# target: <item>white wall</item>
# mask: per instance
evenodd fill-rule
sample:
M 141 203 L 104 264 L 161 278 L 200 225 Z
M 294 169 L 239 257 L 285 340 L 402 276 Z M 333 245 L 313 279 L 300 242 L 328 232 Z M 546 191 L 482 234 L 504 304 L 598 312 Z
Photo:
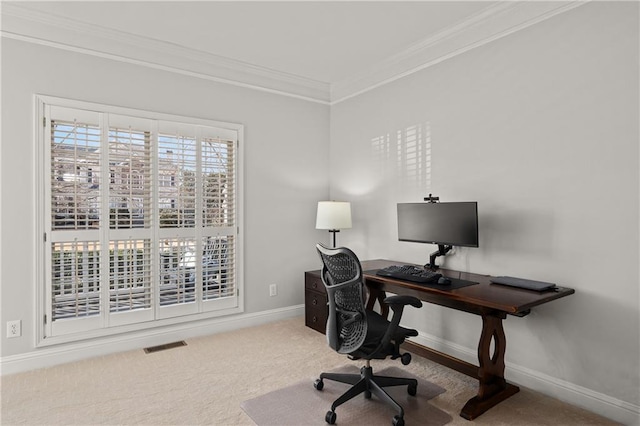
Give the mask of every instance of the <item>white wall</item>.
M 40 94 L 245 124 L 245 308 L 255 322 L 262 312 L 303 304 L 302 271 L 319 267 L 312 243 L 329 236 L 313 229 L 317 201 L 329 197 L 353 202 L 354 228 L 339 233 L 340 243 L 351 246 L 362 258 L 386 258 L 423 263 L 434 247 L 396 241 L 395 202 L 418 201 L 431 192 L 445 201 L 478 200 L 480 212 L 480 249 L 458 249 L 446 259 L 446 267 L 483 273 L 515 275 L 553 281 L 576 289 L 576 295 L 536 308 L 527 318 L 507 318 L 507 379 L 528 374 L 571 389 L 636 410 L 640 402 L 639 293 L 638 7 L 636 3 L 591 3 L 351 99 L 329 107 L 305 101 L 9 39 L 2 38 L 2 143 L 0 149 L 0 254 L 0 325 L 17 318 L 23 321 L 23 338 L 0 339 L 2 359 L 39 359 L 34 346 L 34 252 L 36 248 L 34 198 L 33 94 Z M 478 317 L 427 305 L 419 311 L 407 312 L 407 324 L 419 328 L 422 334 L 445 349 L 461 352 L 473 361 L 480 329 Z M 420 129 L 420 142 L 431 147 L 429 176 L 412 173 L 405 164 L 381 156 L 372 143 L 384 138 L 394 147 L 399 130 Z M 76 346 L 78 356 L 107 351 L 103 342 L 87 342 L 93 351 Z M 268 297 L 268 283 L 279 283 L 279 297 Z M 140 336 L 130 336 L 125 346 L 136 347 Z
M 0 324 L 16 319 L 22 319 L 23 337 L 7 339 L 3 330 L 1 355 L 5 357 L 34 354 L 35 288 L 34 256 L 36 248 L 34 198 L 34 134 L 33 95 L 42 94 L 172 114 L 245 124 L 244 228 L 245 256 L 245 313 L 254 313 L 303 304 L 303 271 L 317 268 L 317 258 L 312 245 L 325 234 L 314 229 L 316 202 L 328 196 L 328 164 L 329 106 L 124 63 L 8 39 L 2 39 L 2 151 L 0 169 L 2 198 L 1 213 L 2 247 Z M 278 283 L 278 297 L 269 297 L 269 283 Z
M 510 317 L 505 321 L 508 371 L 528 372 L 569 386 L 632 404 L 636 410 L 640 401 L 639 298 L 639 256 L 638 3 L 591 3 L 336 105 L 331 108 L 331 198 L 352 201 L 354 229 L 340 233 L 341 243 L 351 246 L 362 259 L 384 258 L 425 263 L 435 246 L 397 242 L 395 202 L 420 201 L 431 192 L 443 201 L 479 201 L 480 249 L 458 249 L 444 261 L 447 268 L 497 275 L 512 275 L 554 282 L 577 289 L 575 295 L 538 307 L 526 318 Z M 446 348 L 458 348 L 474 357 L 480 326 L 479 317 L 432 306 L 408 314 L 406 322 Z M 414 126 L 422 130 L 421 145 L 431 147 L 430 175 L 417 175 L 395 157 L 398 132 Z M 376 146 L 380 138 L 388 138 L 391 154 L 384 158 Z

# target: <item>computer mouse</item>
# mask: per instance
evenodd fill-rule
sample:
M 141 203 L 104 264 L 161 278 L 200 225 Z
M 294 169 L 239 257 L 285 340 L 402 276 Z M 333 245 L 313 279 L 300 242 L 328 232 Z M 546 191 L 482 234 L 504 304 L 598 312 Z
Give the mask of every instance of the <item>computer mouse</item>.
M 449 285 L 451 284 L 451 280 L 448 278 L 443 276 L 438 279 L 438 284 Z

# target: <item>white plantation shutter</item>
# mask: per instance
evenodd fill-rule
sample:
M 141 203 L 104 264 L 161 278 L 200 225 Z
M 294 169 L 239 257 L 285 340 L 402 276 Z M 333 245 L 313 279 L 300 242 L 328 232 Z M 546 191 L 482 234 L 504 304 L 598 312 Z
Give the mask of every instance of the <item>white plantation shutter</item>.
M 52 264 L 52 274 L 54 283 L 53 290 L 54 307 L 53 312 L 55 319 L 87 317 L 99 314 L 100 290 L 99 274 L 100 268 L 100 247 L 98 242 L 74 241 L 72 242 L 57 242 L 52 244 L 53 259 Z
M 158 134 L 159 162 L 160 173 L 164 176 L 170 176 L 172 185 L 168 187 L 161 187 L 159 197 L 161 221 L 159 226 L 169 228 L 195 227 L 195 221 L 197 153 L 196 137 L 184 136 L 178 134 L 174 135 Z
M 188 304 L 192 304 L 196 302 L 195 288 L 195 279 L 197 262 L 195 238 L 163 238 L 160 244 L 161 248 L 160 283 L 159 289 L 160 299 L 160 306 L 170 306 Z
M 203 298 L 208 302 L 204 305 L 213 307 L 229 303 L 237 290 L 235 286 L 236 214 L 235 215 L 236 177 L 235 162 L 236 148 L 235 141 L 226 134 L 220 133 L 216 134 L 210 129 L 202 129 L 201 135 L 202 159 L 201 176 L 203 211 L 202 225 L 203 235 L 203 288 Z
M 235 214 L 235 180 L 234 141 L 209 138 L 204 138 L 202 145 L 202 171 L 204 215 L 203 222 L 204 227 L 210 226 L 215 227 L 234 226 Z
M 205 247 L 203 259 L 203 299 L 209 301 L 216 301 L 216 303 L 228 303 L 228 301 L 220 302 L 222 298 L 234 297 L 236 292 L 235 257 L 236 259 L 235 246 L 235 236 L 226 236 L 224 237 L 206 237 L 203 242 L 203 246 Z
M 93 336 L 98 329 L 109 335 L 123 325 L 152 326 L 154 320 L 174 318 L 184 321 L 192 314 L 223 312 L 240 312 L 239 285 L 238 155 L 239 127 L 221 128 L 202 124 L 202 119 L 192 123 L 153 117 L 153 113 L 123 114 L 123 109 L 92 105 L 86 109 L 69 107 L 72 101 L 59 100 L 63 106 L 43 104 L 44 130 L 43 229 L 45 234 L 43 311 L 46 319 L 42 338 L 81 338 L 88 333 Z
M 152 301 L 152 218 L 152 121 L 131 117 L 109 114 L 104 121 L 107 130 L 106 158 L 108 162 L 108 181 L 106 198 L 108 202 L 108 227 L 105 220 L 106 243 L 109 247 L 108 258 L 109 275 L 108 288 L 109 306 L 108 325 L 111 326 L 153 320 L 154 316 Z
M 100 171 L 100 129 L 98 125 L 90 122 L 79 122 L 67 111 L 60 111 L 60 115 L 66 116 L 67 120 L 56 120 L 51 122 L 51 196 L 52 230 L 59 230 L 70 229 L 74 230 L 89 229 L 96 229 L 99 219 L 99 209 L 100 195 L 98 187 Z M 97 114 L 93 117 L 97 121 Z
M 236 139 L 228 132 L 206 127 L 159 122 L 158 147 L 159 174 L 165 177 L 160 181 L 171 183 L 159 186 L 159 214 L 160 218 L 159 241 L 162 260 L 160 267 L 160 302 L 159 317 L 164 318 L 230 307 L 237 305 L 236 260 L 236 186 Z M 222 140 L 218 134 L 222 134 L 228 139 Z
M 109 155 L 109 195 L 110 217 L 110 227 L 114 229 L 149 228 L 151 224 L 151 139 L 150 132 L 126 128 L 110 127 L 109 132 L 109 143 L 108 147 Z
M 45 219 L 49 237 L 45 245 L 45 270 L 49 272 L 48 288 L 46 293 L 47 313 L 51 321 L 48 325 L 48 332 L 54 334 L 72 333 L 103 326 L 102 294 L 103 288 L 100 278 L 102 259 L 99 225 L 101 219 L 99 182 L 101 169 L 100 152 L 100 115 L 94 112 L 73 110 L 68 108 L 52 107 L 50 114 L 57 117 L 49 122 L 47 143 L 49 147 L 45 175 L 49 183 L 45 196 L 47 200 Z
M 202 267 L 198 260 L 201 259 L 201 248 L 197 243 L 197 180 L 199 164 L 198 159 L 198 146 L 194 127 L 177 123 L 159 123 L 158 144 L 159 170 L 162 174 L 171 174 L 173 186 L 161 188 L 159 199 L 160 230 L 159 231 L 161 255 L 163 259 L 160 268 L 160 307 L 158 311 L 159 318 L 165 318 L 193 314 L 200 310 L 198 285 Z
M 151 308 L 151 240 L 132 240 L 118 241 L 112 241 L 109 257 L 109 265 L 110 271 L 109 278 L 110 312 L 120 312 Z

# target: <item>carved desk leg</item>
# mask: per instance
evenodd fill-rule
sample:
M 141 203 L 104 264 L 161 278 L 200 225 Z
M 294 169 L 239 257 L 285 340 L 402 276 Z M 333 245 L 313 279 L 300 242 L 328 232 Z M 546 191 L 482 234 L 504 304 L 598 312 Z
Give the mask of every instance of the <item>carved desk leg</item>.
M 386 295 L 385 291 L 379 289 L 374 287 L 368 287 L 369 294 L 366 306 L 366 310 L 374 311 L 376 300 L 380 308 L 380 314 L 385 318 L 387 318 L 389 310 L 389 306 L 384 302 Z
M 472 420 L 500 402 L 518 392 L 519 388 L 506 382 L 504 378 L 506 341 L 502 321 L 506 318 L 506 314 L 499 312 L 490 314 L 482 314 L 483 326 L 478 348 L 479 367 L 478 371 L 479 381 L 478 395 L 467 402 L 460 414 L 465 419 Z M 493 354 L 490 353 L 492 339 L 494 344 Z

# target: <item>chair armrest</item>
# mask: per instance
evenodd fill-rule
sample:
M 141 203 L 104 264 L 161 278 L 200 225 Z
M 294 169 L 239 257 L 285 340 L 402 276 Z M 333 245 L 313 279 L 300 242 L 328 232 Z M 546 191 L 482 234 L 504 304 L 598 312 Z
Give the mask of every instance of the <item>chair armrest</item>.
M 410 305 L 418 308 L 422 307 L 422 302 L 418 299 L 412 296 L 404 295 L 393 295 L 395 296 L 390 296 L 384 299 L 385 303 L 389 304 L 393 312 L 393 315 L 390 321 L 390 323 L 379 345 L 373 353 L 377 352 L 389 344 L 399 325 L 402 316 L 403 310 L 406 305 Z
M 416 308 L 422 307 L 422 302 L 415 297 L 406 295 L 395 295 L 384 298 L 384 302 L 389 305 L 390 305 L 393 310 L 393 305 L 400 305 L 404 306 L 406 305 L 410 305 Z

